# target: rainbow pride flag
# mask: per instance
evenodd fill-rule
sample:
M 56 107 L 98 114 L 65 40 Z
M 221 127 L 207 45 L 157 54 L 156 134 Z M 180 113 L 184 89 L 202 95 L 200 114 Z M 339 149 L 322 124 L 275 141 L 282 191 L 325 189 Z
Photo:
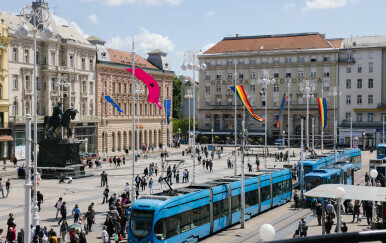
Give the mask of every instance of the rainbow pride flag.
M 235 86 L 231 86 L 231 89 L 236 93 L 238 97 L 243 103 L 249 112 L 251 114 L 253 118 L 260 122 L 264 120 L 264 119 L 256 115 L 253 111 L 246 94 L 244 90 L 242 85 L 237 85 L 236 88 L 236 92 L 235 90 Z
M 326 127 L 327 123 L 327 111 L 326 98 L 318 98 L 318 100 L 320 115 L 321 125 L 323 128 Z
M 277 120 L 277 127 L 280 127 L 280 122 L 281 116 L 283 112 L 285 103 L 287 100 L 289 96 L 288 94 L 284 93 L 282 101 L 280 110 Z

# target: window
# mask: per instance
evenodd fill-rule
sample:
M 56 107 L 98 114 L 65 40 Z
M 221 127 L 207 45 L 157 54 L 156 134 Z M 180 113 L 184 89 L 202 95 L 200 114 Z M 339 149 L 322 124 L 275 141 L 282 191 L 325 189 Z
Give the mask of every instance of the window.
M 310 70 L 310 77 L 314 77 L 314 79 L 317 75 L 317 70 L 314 68 Z
M 250 64 L 255 64 L 255 59 L 250 59 Z
M 330 76 L 330 72 L 329 68 L 324 68 L 323 71 L 323 76 L 325 77 L 329 77 Z
M 298 77 L 304 77 L 304 70 L 299 69 L 298 72 Z
M 25 89 L 30 89 L 30 76 L 25 76 Z
M 18 49 L 17 48 L 13 48 L 12 54 L 13 58 L 13 61 L 17 62 L 18 60 Z
M 228 59 L 227 62 L 228 65 L 232 65 L 232 59 Z
M 52 77 L 51 82 L 51 89 L 53 92 L 56 88 L 55 79 L 56 78 Z
M 244 59 L 238 59 L 238 63 L 239 65 L 243 65 L 244 63 Z
M 36 86 L 37 90 L 40 90 L 41 88 L 39 77 L 36 77 Z
M 256 85 L 250 85 L 250 89 L 253 93 L 254 92 L 256 91 L 255 86 Z
M 312 62 L 316 62 L 316 56 L 311 56 L 310 61 Z
M 279 72 L 274 72 L 274 76 L 273 74 L 274 78 L 279 78 Z
M 362 122 L 362 113 L 357 113 L 357 122 Z
M 360 52 L 357 53 L 357 58 L 360 59 L 362 59 L 362 53 Z
M 346 79 L 346 89 L 351 89 L 351 79 Z
M 210 72 L 205 72 L 205 78 L 206 80 L 210 80 Z
M 368 95 L 368 104 L 373 104 L 373 95 Z
M 367 65 L 370 65 L 368 67 L 369 71 L 367 72 L 372 73 L 373 71 L 373 63 L 371 62 Z
M 369 54 L 369 59 L 373 59 L 373 52 L 370 51 Z
M 362 95 L 357 95 L 357 104 L 362 104 Z
M 112 82 L 112 94 L 116 93 L 115 92 L 115 82 Z
M 344 120 L 349 121 L 351 120 L 351 112 L 346 112 L 346 119 Z
M 229 106 L 233 105 L 233 99 L 229 98 L 227 101 L 227 105 Z
M 357 79 L 357 88 L 360 89 L 362 88 L 362 79 Z
M 18 89 L 18 75 L 13 75 L 13 89 Z
M 216 101 L 216 105 L 219 106 L 222 104 L 221 99 L 219 97 Z
M 238 75 L 239 79 L 243 79 L 244 77 L 244 76 L 243 72 L 240 71 Z
M 205 106 L 208 107 L 210 107 L 210 100 L 206 100 L 205 102 Z
M 92 71 L 93 71 L 93 59 L 90 59 L 89 62 L 89 70 Z
M 216 74 L 216 79 L 219 80 L 221 79 L 221 74 L 219 73 Z
M 286 72 L 285 77 L 287 78 L 291 78 L 291 72 Z
M 298 62 L 301 63 L 305 62 L 304 61 L 304 56 L 299 56 L 298 58 Z
M 351 104 L 351 95 L 346 95 L 346 104 Z
M 24 61 L 25 63 L 29 63 L 29 51 L 27 48 L 24 52 Z
M 267 64 L 268 63 L 268 59 L 265 57 L 263 58 L 262 59 L 262 64 Z
M 346 73 L 351 73 L 351 66 L 347 66 L 346 69 Z
M 81 61 L 81 66 L 82 70 L 85 70 L 85 58 L 82 58 Z
M 286 63 L 291 63 L 291 57 L 286 57 Z
M 273 61 L 273 63 L 279 63 L 279 58 L 277 57 L 275 57 Z
M 275 92 L 279 92 L 279 85 L 276 81 L 273 86 L 273 91 Z
M 166 98 L 169 98 L 169 87 L 166 87 Z
M 56 64 L 55 59 L 56 61 L 56 54 L 55 53 L 51 53 L 51 65 L 55 66 Z
M 271 198 L 270 191 L 270 186 L 268 185 L 269 186 L 265 186 L 261 188 L 261 202 L 263 202 L 269 200 Z
M 303 104 L 303 98 L 301 97 L 299 97 L 297 101 L 298 104 Z
M 256 72 L 255 71 L 251 71 L 250 74 L 250 79 L 255 79 L 256 77 Z
M 94 90 L 93 83 L 94 82 L 90 82 L 89 85 L 89 92 L 92 96 Z
M 373 115 L 374 117 L 373 113 L 368 113 L 368 122 L 373 122 Z
M 266 101 L 264 100 L 261 101 L 261 106 L 264 107 L 265 107 L 266 103 Z
M 373 79 L 368 79 L 368 88 L 373 88 Z
M 205 91 L 206 93 L 210 93 L 210 86 L 208 85 L 206 86 L 205 87 Z
M 324 61 L 327 62 L 325 61 L 330 61 L 330 56 L 326 55 L 328 56 L 324 56 L 323 58 L 323 62 Z
M 140 115 L 144 115 L 141 113 L 143 113 L 143 109 L 142 104 L 140 104 L 139 113 Z
M 146 105 L 145 103 L 144 110 L 144 115 L 148 115 L 147 103 Z
M 245 194 L 245 198 L 246 208 L 253 206 L 258 204 L 258 189 L 254 189 L 256 190 L 246 192 Z
M 127 91 L 127 85 L 128 84 L 124 83 L 124 91 L 123 91 L 126 95 Z
M 128 104 L 124 103 L 124 114 L 127 114 L 127 105 Z
M 18 115 L 18 104 L 16 100 L 13 104 L 12 109 L 13 115 L 16 115 L 14 116 Z
M 74 66 L 74 56 L 72 55 L 70 55 L 69 58 L 70 61 L 69 62 L 70 67 L 73 68 Z
M 221 85 L 216 85 L 216 93 L 221 93 Z
M 273 105 L 274 107 L 278 107 L 279 105 L 279 98 L 275 97 L 274 99 L 273 97 Z
M 87 92 L 87 88 L 86 85 L 87 87 L 87 82 L 85 81 L 83 81 L 82 84 L 82 92 L 85 93 Z
M 118 83 L 118 93 L 121 94 L 121 83 Z
M 236 196 L 232 196 L 231 201 L 231 212 L 232 214 L 236 212 L 240 211 L 240 195 L 234 195 Z
M 221 200 L 213 203 L 213 214 L 214 220 L 216 220 L 226 216 L 228 216 L 229 212 L 228 205 L 228 198 Z
M 93 104 L 91 103 L 89 107 L 89 115 L 93 115 Z
M 357 70 L 358 73 L 362 73 L 362 66 L 360 65 L 358 65 Z

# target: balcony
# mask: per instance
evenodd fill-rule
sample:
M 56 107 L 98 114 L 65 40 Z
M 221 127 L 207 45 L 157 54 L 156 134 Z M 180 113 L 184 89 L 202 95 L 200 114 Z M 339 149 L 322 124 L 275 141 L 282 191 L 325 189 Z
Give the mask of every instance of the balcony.
M 340 57 L 339 60 L 339 62 L 346 63 L 355 63 L 355 58 Z
M 24 89 L 24 95 L 32 95 L 33 94 L 33 90 L 31 89 Z
M 362 122 L 352 121 L 353 127 L 368 128 L 373 127 L 380 127 L 382 126 L 382 122 L 380 121 L 366 122 Z M 348 120 L 344 120 L 341 122 L 341 126 L 344 127 L 349 127 L 351 126 L 351 122 Z
M 77 114 L 76 118 L 77 117 L 76 121 L 81 121 L 98 122 L 102 119 L 98 116 L 90 116 L 80 115 L 78 116 Z
M 25 123 L 25 116 L 9 116 L 9 123 Z M 43 123 L 44 121 L 44 116 L 38 116 L 37 119 L 38 123 Z

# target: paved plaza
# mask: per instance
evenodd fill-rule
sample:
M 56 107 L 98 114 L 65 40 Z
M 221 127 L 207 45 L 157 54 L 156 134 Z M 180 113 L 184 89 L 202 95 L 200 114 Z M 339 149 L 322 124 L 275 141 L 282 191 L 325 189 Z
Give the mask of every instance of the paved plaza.
M 58 198 L 62 196 L 67 205 L 68 215 L 77 203 L 82 213 L 86 212 L 91 202 L 95 202 L 96 222 L 87 237 L 89 242 L 99 242 L 101 238 L 101 229 L 106 217 L 108 209 L 108 204 L 102 204 L 102 193 L 105 188 L 101 188 L 100 175 L 104 169 L 107 173 L 110 195 L 115 192 L 121 194 L 127 182 L 131 183 L 131 155 L 126 157 L 126 164 L 118 168 L 110 167 L 109 162 L 103 162 L 102 169 L 86 168 L 86 172 L 95 174 L 93 176 L 78 179 L 74 179 L 72 184 L 59 184 L 57 180 L 41 180 L 38 189 L 45 196 L 40 213 L 40 225 L 45 226 L 49 229 L 53 228 L 59 233 L 58 221 L 55 217 L 56 211 L 55 204 Z M 204 240 L 203 242 L 255 242 L 260 240 L 258 233 L 259 227 L 265 223 L 271 223 L 276 229 L 276 239 L 291 237 L 297 227 L 300 218 L 304 216 L 309 226 L 308 235 L 321 234 L 321 226 L 317 226 L 316 218 L 309 208 L 294 210 L 291 202 L 288 203 L 257 216 L 247 221 L 245 229 L 240 229 L 240 225 L 236 225 Z M 11 191 L 9 197 L 5 199 L 0 199 L 0 228 L 7 229 L 6 223 L 10 212 L 14 214 L 17 231 L 24 226 L 24 180 L 17 180 L 16 168 L 8 168 L 7 171 L 0 171 L 0 176 L 5 180 L 11 177 Z M 233 170 L 228 170 L 226 161 L 231 155 L 233 148 L 225 147 L 220 159 L 216 154 L 212 173 L 205 169 L 200 165 L 196 166 L 198 183 L 217 178 L 233 175 Z M 184 159 L 185 163 L 181 165 L 179 169 L 181 174 L 183 169 L 188 168 L 191 181 L 193 174 L 191 157 L 181 155 L 186 146 L 182 146 L 178 149 L 174 148 L 169 149 L 169 160 Z M 147 160 L 142 157 L 135 164 L 135 174 L 143 175 L 144 168 L 154 161 L 161 167 L 160 152 L 149 152 Z M 362 155 L 363 167 L 356 175 L 356 183 L 364 184 L 364 174 L 368 169 L 368 160 L 376 157 L 375 153 L 371 154 L 366 150 Z M 348 224 L 349 231 L 360 231 L 366 228 L 365 219 L 359 224 Z M 273 158 L 268 158 L 268 167 L 282 167 L 288 162 L 275 162 Z M 291 164 L 296 164 L 299 160 L 300 149 L 294 149 L 296 157 L 291 157 Z M 155 193 L 160 191 L 160 186 L 157 179 L 153 177 L 155 182 L 154 189 Z M 343 215 L 344 222 L 351 222 L 352 215 Z M 254 148 L 253 153 L 261 153 L 262 149 Z M 264 159 L 260 158 L 260 166 L 264 169 Z M 144 192 L 140 191 L 140 195 L 149 194 L 148 187 Z M 70 215 L 67 220 L 71 225 L 74 219 Z M 255 159 L 253 155 L 251 162 L 255 171 Z M 187 184 L 177 184 L 173 182 L 175 187 L 187 186 Z M 277 148 L 270 148 L 270 153 L 278 152 Z M 108 155 L 124 155 L 116 153 Z M 244 171 L 248 170 L 246 165 Z M 245 163 L 247 166 L 247 157 Z

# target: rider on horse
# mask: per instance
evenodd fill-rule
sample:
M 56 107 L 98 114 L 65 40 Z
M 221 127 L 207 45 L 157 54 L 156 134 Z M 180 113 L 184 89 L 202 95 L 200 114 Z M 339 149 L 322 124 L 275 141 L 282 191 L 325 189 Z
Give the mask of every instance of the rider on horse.
M 63 114 L 62 107 L 61 109 L 62 103 L 59 101 L 57 106 L 55 107 L 54 108 L 52 117 L 60 124 Z

